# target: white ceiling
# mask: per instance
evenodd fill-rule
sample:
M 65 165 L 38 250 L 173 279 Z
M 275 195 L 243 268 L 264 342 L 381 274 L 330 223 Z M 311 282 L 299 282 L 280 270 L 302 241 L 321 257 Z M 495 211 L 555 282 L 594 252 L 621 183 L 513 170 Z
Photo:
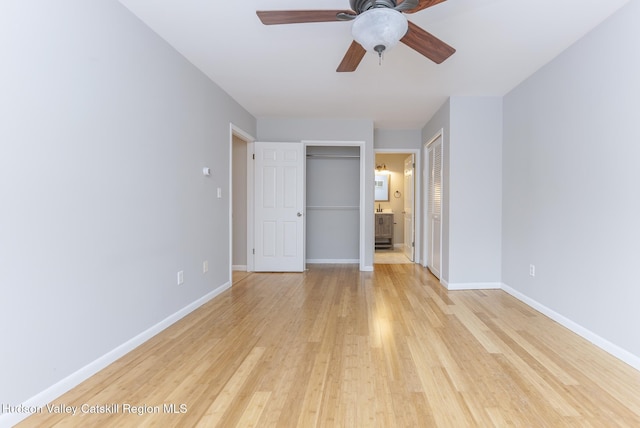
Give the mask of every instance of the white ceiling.
M 352 40 L 350 22 L 314 23 L 264 26 L 257 17 L 255 10 L 350 9 L 348 0 L 119 0 L 123 4 L 256 117 L 347 118 L 373 119 L 376 128 L 395 129 L 420 129 L 450 95 L 502 96 L 581 37 L 629 0 L 450 0 L 414 14 L 407 14 L 407 18 L 455 48 L 458 52 L 438 66 L 402 43 L 386 53 L 381 66 L 376 55 L 368 53 L 354 73 L 339 73 L 335 71 Z

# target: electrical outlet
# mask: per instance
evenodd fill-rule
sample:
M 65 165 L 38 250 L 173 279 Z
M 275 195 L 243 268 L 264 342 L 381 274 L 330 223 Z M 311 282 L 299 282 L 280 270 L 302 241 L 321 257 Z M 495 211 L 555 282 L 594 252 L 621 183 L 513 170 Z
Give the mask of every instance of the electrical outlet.
M 184 275 L 182 270 L 177 272 L 177 285 L 182 285 L 184 282 Z
M 206 260 L 204 261 L 203 262 L 203 273 L 207 273 L 209 268 L 208 265 L 208 261 Z
M 531 264 L 530 263 L 529 270 L 529 274 L 531 277 L 535 277 L 535 265 Z
M 222 198 L 222 189 L 218 187 L 217 190 L 217 198 Z

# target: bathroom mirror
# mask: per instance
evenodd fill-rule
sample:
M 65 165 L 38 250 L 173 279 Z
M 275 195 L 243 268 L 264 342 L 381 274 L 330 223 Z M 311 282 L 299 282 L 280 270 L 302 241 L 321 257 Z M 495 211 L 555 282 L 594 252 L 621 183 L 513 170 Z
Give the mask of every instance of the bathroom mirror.
M 389 201 L 389 178 L 390 178 L 388 174 L 375 174 L 375 201 Z

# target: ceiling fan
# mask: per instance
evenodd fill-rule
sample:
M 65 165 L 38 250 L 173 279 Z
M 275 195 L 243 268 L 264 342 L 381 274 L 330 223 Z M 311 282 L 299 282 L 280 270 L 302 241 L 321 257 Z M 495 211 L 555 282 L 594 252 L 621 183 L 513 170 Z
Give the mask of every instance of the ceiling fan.
M 268 25 L 340 21 L 353 21 L 352 32 L 354 38 L 336 72 L 354 72 L 367 51 L 375 52 L 381 57 L 383 52 L 401 42 L 438 64 L 440 64 L 454 53 L 455 49 L 418 26 L 408 21 L 404 15 L 417 12 L 445 1 L 446 0 L 349 0 L 352 10 L 296 10 L 260 11 L 256 12 L 263 24 Z

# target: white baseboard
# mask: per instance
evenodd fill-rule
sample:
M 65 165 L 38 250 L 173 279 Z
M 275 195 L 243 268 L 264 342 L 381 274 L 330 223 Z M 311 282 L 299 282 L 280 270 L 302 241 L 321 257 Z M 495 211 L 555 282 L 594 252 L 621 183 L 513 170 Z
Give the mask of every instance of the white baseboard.
M 498 282 L 488 282 L 466 283 L 448 283 L 444 281 L 440 281 L 447 289 L 452 291 L 455 290 L 471 290 L 494 289 L 502 289 L 502 284 Z
M 232 265 L 232 271 L 247 271 L 247 265 Z
M 306 263 L 311 264 L 358 264 L 360 260 L 356 259 L 306 259 Z
M 503 283 L 501 288 L 506 292 L 521 301 L 557 322 L 585 339 L 617 358 L 640 371 L 640 358 L 626 350 L 610 342 L 582 326 L 560 314 L 547 307 L 533 299 Z
M 54 400 L 128 353 L 212 299 L 230 287 L 232 285 L 228 282 L 188 305 L 151 327 L 85 366 L 41 392 L 22 403 L 24 408 L 41 408 Z M 23 413 L 11 413 L 0 415 L 0 427 L 11 427 L 30 416 L 33 412 L 25 412 Z

